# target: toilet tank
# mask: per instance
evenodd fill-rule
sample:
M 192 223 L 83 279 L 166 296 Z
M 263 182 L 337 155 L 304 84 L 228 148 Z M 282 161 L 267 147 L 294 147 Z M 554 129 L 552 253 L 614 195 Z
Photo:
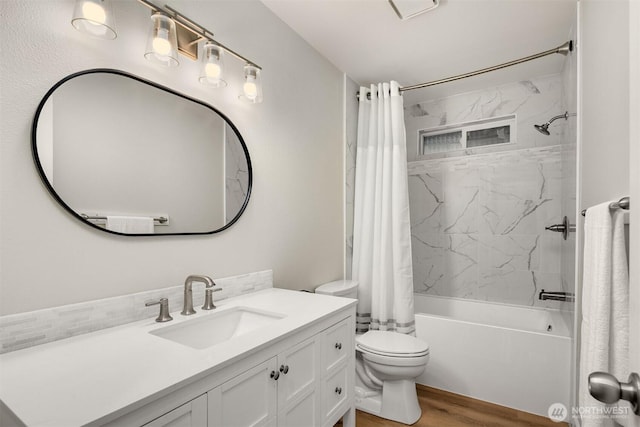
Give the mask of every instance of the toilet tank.
M 336 281 L 330 282 L 319 286 L 315 289 L 315 293 L 336 296 L 351 298 L 357 299 L 357 292 L 358 282 L 353 280 L 338 280 Z

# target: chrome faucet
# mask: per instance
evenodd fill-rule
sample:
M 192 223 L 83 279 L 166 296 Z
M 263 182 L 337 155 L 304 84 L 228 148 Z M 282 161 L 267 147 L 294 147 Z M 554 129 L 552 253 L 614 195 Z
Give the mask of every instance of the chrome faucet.
M 184 292 L 184 298 L 183 309 L 181 313 L 183 315 L 191 315 L 197 313 L 193 308 L 193 301 L 192 282 L 201 282 L 205 284 L 207 290 L 207 294 L 216 290 L 221 290 L 220 288 L 216 289 L 210 289 L 216 285 L 210 277 L 202 275 L 190 275 L 185 279 Z M 209 305 L 205 303 L 202 309 L 210 309 L 215 308 L 212 302 Z

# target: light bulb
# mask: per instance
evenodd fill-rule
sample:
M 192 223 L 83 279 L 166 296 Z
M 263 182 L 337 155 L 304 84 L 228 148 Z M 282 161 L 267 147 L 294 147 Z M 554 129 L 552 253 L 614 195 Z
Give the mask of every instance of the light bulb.
M 100 5 L 92 2 L 87 1 L 82 4 L 82 10 L 83 16 L 93 24 L 96 25 L 101 25 L 105 24 L 106 20 L 106 12 L 104 8 Z
M 244 67 L 245 81 L 242 88 L 242 92 L 239 97 L 241 100 L 255 104 L 263 102 L 262 86 L 260 72 L 260 68 L 247 62 Z
M 258 91 L 257 90 L 257 85 L 252 81 L 248 81 L 244 83 L 243 88 L 244 93 L 247 98 L 251 100 L 255 100 L 257 96 Z
M 157 34 L 153 40 L 152 44 L 153 50 L 156 54 L 163 56 L 167 56 L 171 51 L 171 44 L 168 39 L 169 33 L 168 29 L 159 28 Z
M 207 63 L 205 66 L 205 73 L 207 78 L 213 79 L 217 79 L 220 77 L 221 73 L 221 68 L 218 64 L 214 63 Z
M 177 57 L 177 45 L 175 25 L 174 21 L 167 16 L 157 12 L 151 16 L 147 46 L 144 54 L 145 58 L 160 65 L 167 66 L 175 66 L 179 65 Z
M 199 82 L 204 85 L 213 88 L 219 88 L 227 86 L 227 83 L 224 79 L 224 62 L 223 58 L 224 54 L 224 49 L 210 41 L 207 41 L 202 48 L 202 63 L 199 78 Z
M 114 39 L 118 36 L 115 31 L 114 18 L 110 10 L 110 4 L 108 0 L 76 0 L 73 17 L 71 23 L 77 30 L 94 37 L 105 39 Z

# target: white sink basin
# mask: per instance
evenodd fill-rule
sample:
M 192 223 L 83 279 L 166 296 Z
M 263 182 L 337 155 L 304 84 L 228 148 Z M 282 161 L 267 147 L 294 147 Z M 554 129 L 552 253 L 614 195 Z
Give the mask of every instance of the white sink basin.
M 170 325 L 150 331 L 150 334 L 197 349 L 203 349 L 229 340 L 257 329 L 265 327 L 287 316 L 277 313 L 269 312 L 246 307 L 234 307 L 178 324 Z

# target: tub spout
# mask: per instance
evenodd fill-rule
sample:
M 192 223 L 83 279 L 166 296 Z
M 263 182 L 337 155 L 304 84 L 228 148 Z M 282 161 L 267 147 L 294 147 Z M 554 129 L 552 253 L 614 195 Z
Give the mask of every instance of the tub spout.
M 548 292 L 543 289 L 539 294 L 539 299 L 544 301 L 545 300 L 561 301 L 568 302 L 575 302 L 575 294 L 567 292 Z

